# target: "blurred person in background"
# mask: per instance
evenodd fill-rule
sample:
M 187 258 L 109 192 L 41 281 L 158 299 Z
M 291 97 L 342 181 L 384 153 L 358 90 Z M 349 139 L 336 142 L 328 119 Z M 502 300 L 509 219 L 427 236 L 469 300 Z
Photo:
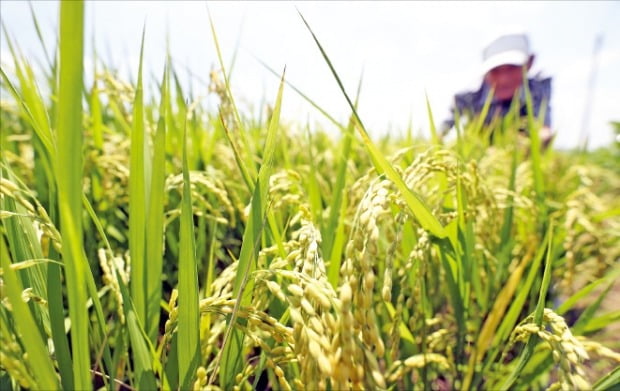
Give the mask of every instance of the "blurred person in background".
M 527 118 L 527 110 L 524 85 L 524 66 L 526 75 L 531 68 L 535 57 L 530 48 L 528 36 L 522 32 L 514 32 L 500 35 L 491 41 L 483 50 L 483 60 L 481 72 L 484 76 L 482 83 L 476 91 L 467 91 L 455 94 L 451 117 L 442 123 L 442 134 L 448 133 L 455 123 L 454 112 L 458 109 L 459 116 L 471 118 L 480 115 L 489 94 L 493 92 L 488 112 L 483 122 L 487 125 L 492 125 L 509 113 L 513 98 L 518 100 L 517 105 L 518 115 L 522 118 Z M 544 123 L 539 132 L 542 145 L 547 146 L 554 136 L 551 127 L 551 109 L 549 104 L 551 96 L 551 78 L 538 75 L 532 77 L 528 75 L 527 81 L 532 99 L 534 117 L 539 119 L 540 110 L 544 108 Z M 519 131 L 522 135 L 527 135 L 526 127 L 522 126 Z

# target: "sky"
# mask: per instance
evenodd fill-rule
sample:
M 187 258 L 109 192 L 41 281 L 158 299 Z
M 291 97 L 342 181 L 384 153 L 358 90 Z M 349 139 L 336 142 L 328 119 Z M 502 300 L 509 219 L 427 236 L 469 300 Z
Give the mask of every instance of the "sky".
M 455 2 L 398 1 L 394 2 L 260 1 L 243 2 L 197 1 L 92 1 L 86 3 L 86 67 L 92 66 L 92 42 L 105 62 L 129 73 L 136 74 L 142 28 L 146 25 L 145 66 L 146 73 L 158 78 L 163 68 L 168 35 L 172 59 L 187 84 L 191 73 L 193 95 L 202 97 L 207 105 L 217 105 L 217 98 L 208 94 L 207 86 L 210 70 L 219 68 L 209 20 L 212 16 L 225 63 L 229 66 L 235 58 L 231 76 L 232 92 L 242 109 L 253 112 L 264 110 L 265 103 L 274 102 L 279 82 L 257 59 L 281 73 L 286 65 L 286 79 L 344 124 L 350 113 L 344 98 L 297 10 L 303 14 L 326 50 L 350 95 L 354 95 L 361 77 L 362 82 L 359 114 L 372 135 L 404 132 L 410 123 L 416 133 L 427 135 L 429 127 L 425 96 L 429 99 L 436 123 L 446 118 L 454 93 L 478 87 L 480 82 L 481 52 L 486 42 L 509 26 L 519 26 L 529 33 L 531 45 L 536 57 L 532 71 L 553 77 L 552 126 L 558 135 L 555 142 L 557 148 L 578 147 L 584 134 L 588 136 L 590 148 L 608 144 L 614 140 L 610 120 L 620 120 L 620 1 Z M 1 0 L 0 15 L 9 34 L 29 59 L 42 58 L 42 52 L 31 18 L 28 2 Z M 307 123 L 337 134 L 338 130 L 291 89 L 286 88 L 281 115 L 285 121 L 304 127 Z M 32 1 L 48 45 L 54 45 L 58 15 L 58 1 Z M 4 30 L 1 34 L 0 59 L 3 68 L 11 69 Z M 593 55 L 597 35 L 603 38 L 597 56 Z

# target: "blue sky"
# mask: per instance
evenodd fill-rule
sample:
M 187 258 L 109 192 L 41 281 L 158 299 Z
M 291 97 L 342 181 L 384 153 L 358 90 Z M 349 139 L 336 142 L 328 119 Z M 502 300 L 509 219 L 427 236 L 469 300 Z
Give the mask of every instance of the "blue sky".
M 208 80 L 209 71 L 218 65 L 207 13 L 214 19 L 225 61 L 230 62 L 237 47 L 238 51 L 232 77 L 233 92 L 241 106 L 248 110 L 259 110 L 261 102 L 274 100 L 279 81 L 255 60 L 255 56 L 279 71 L 287 66 L 287 79 L 343 123 L 348 116 L 346 103 L 321 56 L 296 11 L 296 7 L 303 13 L 327 51 L 348 90 L 353 93 L 363 72 L 360 116 L 373 135 L 402 131 L 411 120 L 415 130 L 426 134 L 429 128 L 424 99 L 427 92 L 436 121 L 440 121 L 447 113 L 453 94 L 478 83 L 482 48 L 488 39 L 509 25 L 519 25 L 529 32 L 532 47 L 537 56 L 533 71 L 540 71 L 553 77 L 553 127 L 558 133 L 556 146 L 562 148 L 578 146 L 582 129 L 595 38 L 600 33 L 604 38 L 597 60 L 595 85 L 587 129 L 591 146 L 603 145 L 613 140 L 609 120 L 620 121 L 620 2 L 398 2 L 169 2 L 93 1 L 86 4 L 87 53 L 92 53 L 91 44 L 93 35 L 99 53 L 109 64 L 136 73 L 142 25 L 146 22 L 146 71 L 158 75 L 163 67 L 167 30 L 170 35 L 171 53 L 182 76 L 188 69 L 197 76 L 193 87 L 195 95 L 202 96 L 207 104 L 216 104 L 216 100 L 197 79 Z M 42 58 L 27 2 L 2 0 L 0 6 L 2 20 L 11 36 L 29 58 Z M 285 91 L 283 117 L 303 127 L 309 121 L 331 131 L 333 127 L 289 88 Z M 33 5 L 50 45 L 54 40 L 58 5 L 56 1 L 33 1 Z M 2 66 L 9 69 L 10 60 L 3 31 L 0 51 Z

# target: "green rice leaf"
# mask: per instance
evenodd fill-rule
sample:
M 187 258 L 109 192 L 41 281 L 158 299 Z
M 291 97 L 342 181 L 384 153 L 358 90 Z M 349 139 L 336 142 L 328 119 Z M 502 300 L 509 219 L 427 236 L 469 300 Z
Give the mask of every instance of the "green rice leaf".
M 54 66 L 51 60 L 47 47 L 43 38 L 43 34 L 39 24 L 32 3 L 29 2 L 29 6 L 32 19 L 37 35 L 40 44 L 44 52 L 48 67 L 50 71 L 54 69 Z
M 129 182 L 129 245 L 131 264 L 131 296 L 134 303 L 137 317 L 141 324 L 146 324 L 146 276 L 145 253 L 145 229 L 146 221 L 147 185 L 145 177 L 145 133 L 142 76 L 143 55 L 144 47 L 145 29 L 143 27 L 141 43 L 138 77 L 133 108 L 133 125 L 131 133 L 130 169 Z
M 152 174 L 149 192 L 149 199 L 146 229 L 146 257 L 148 264 L 146 271 L 146 308 L 147 312 L 145 327 L 152 343 L 157 341 L 160 318 L 160 301 L 162 293 L 163 242 L 164 226 L 163 222 L 164 216 L 164 197 L 166 134 L 166 119 L 169 96 L 168 85 L 168 68 L 166 63 L 161 89 L 161 101 L 159 111 L 159 118 L 153 144 L 154 144 Z
M 374 165 L 379 174 L 384 173 L 392 181 L 393 181 L 401 193 L 411 211 L 418 220 L 420 225 L 438 238 L 443 238 L 447 235 L 444 228 L 439 221 L 431 212 L 429 208 L 425 203 L 423 199 L 410 189 L 406 185 L 402 178 L 373 143 L 368 134 L 358 114 L 330 60 L 311 28 L 301 13 L 299 14 L 312 36 L 331 71 L 339 87 L 351 109 L 356 120 L 356 126 L 368 151 L 371 156 Z
M 285 84 L 289 87 L 313 107 L 318 111 L 327 119 L 333 124 L 339 128 L 344 132 L 347 130 L 341 124 L 331 115 L 323 108 L 308 96 L 304 93 L 292 83 L 286 79 Z M 254 56 L 255 59 L 272 74 L 280 79 L 280 74 L 265 62 L 258 58 L 259 57 Z
M 620 310 L 616 310 L 605 314 L 600 316 L 594 317 L 588 320 L 582 327 L 581 331 L 586 335 L 603 329 L 609 325 L 620 321 Z
M 572 295 L 557 308 L 556 311 L 559 315 L 563 315 L 569 310 L 574 307 L 577 302 L 582 299 L 586 297 L 595 289 L 602 284 L 609 281 L 609 277 L 613 277 L 613 274 L 618 275 L 617 272 L 604 277 L 593 281 L 589 283 Z
M 139 389 L 152 390 L 157 389 L 157 384 L 153 368 L 153 357 L 151 354 L 148 341 L 143 328 L 140 324 L 130 296 L 124 283 L 122 283 L 122 279 L 118 274 L 116 275 L 124 302 L 123 308 L 125 313 L 127 329 L 131 343 L 134 368 L 135 374 L 134 383 Z
M 610 372 L 598 380 L 593 386 L 592 391 L 599 391 L 616 390 L 620 384 L 620 366 L 618 366 Z
M 607 286 L 598 296 L 593 302 L 589 304 L 581 314 L 579 318 L 572 328 L 574 333 L 578 335 L 583 333 L 583 332 L 589 325 L 595 314 L 600 307 L 603 300 L 607 295 L 613 287 L 614 281 L 610 281 Z
M 542 324 L 544 308 L 545 308 L 545 300 L 551 280 L 552 251 L 553 247 L 553 223 L 550 223 L 548 230 L 548 237 L 549 237 L 546 255 L 545 267 L 541 287 L 539 292 L 538 301 L 534 313 L 534 322 L 539 328 Z M 521 373 L 534 352 L 534 349 L 540 338 L 536 335 L 531 335 L 525 347 L 525 351 L 521 354 L 516 366 L 510 374 L 507 379 L 504 380 L 500 387 L 501 390 L 506 390 L 510 389 Z
M 82 155 L 82 126 L 83 28 L 84 5 L 82 1 L 60 3 L 60 71 L 57 125 L 57 145 L 58 149 L 56 169 L 63 253 L 71 323 L 71 334 L 74 374 L 74 386 L 79 389 L 92 389 L 90 373 L 90 343 L 88 333 L 88 313 L 86 305 L 87 295 L 85 274 L 91 272 L 83 253 L 82 236 Z
M 232 387 L 235 375 L 240 371 L 243 357 L 243 340 L 244 336 L 242 331 L 234 328 L 238 311 L 241 305 L 250 305 L 253 288 L 253 282 L 248 278 L 250 274 L 256 267 L 255 262 L 259 249 L 259 245 L 266 218 L 268 194 L 268 181 L 271 174 L 272 161 L 276 145 L 284 82 L 285 70 L 282 76 L 272 117 L 267 134 L 263 155 L 263 163 L 260 168 L 252 199 L 248 222 L 244 231 L 237 272 L 233 285 L 233 296 L 236 300 L 235 308 L 229 319 L 225 338 L 216 365 L 221 361 L 220 376 L 220 386 L 227 388 Z M 215 379 L 212 375 L 210 383 Z
M 431 140 L 432 144 L 437 145 L 441 144 L 441 140 L 438 134 L 437 130 L 433 116 L 428 95 L 429 94 L 425 93 L 425 97 L 428 119 L 429 117 L 429 121 L 431 136 Z
M 50 321 L 50 326 L 61 379 L 63 389 L 74 389 L 73 376 L 73 365 L 67 336 L 65 332 L 64 321 L 64 312 L 62 290 L 62 270 L 60 265 L 50 264 L 47 270 L 48 294 L 48 301 Z
M 230 82 L 223 59 L 214 23 L 209 13 L 209 18 L 210 26 L 215 46 L 219 64 L 222 71 L 226 89 L 227 96 L 231 104 L 234 121 L 238 127 L 239 132 L 235 132 L 235 136 L 239 139 L 241 146 L 247 149 L 249 144 L 246 133 L 244 130 L 244 126 L 242 121 L 234 98 L 231 91 Z M 257 174 L 255 166 L 250 158 L 252 157 L 248 153 L 248 156 L 241 156 L 249 159 L 244 166 L 248 171 L 244 175 L 248 175 L 255 179 Z
M 195 244 L 195 240 L 189 170 L 187 156 L 187 126 L 184 131 L 183 144 L 183 193 L 181 205 L 180 247 L 179 258 L 178 285 L 178 331 L 177 348 L 179 375 L 179 384 L 182 389 L 188 388 L 195 375 L 200 359 L 199 312 L 199 294 L 197 264 Z
M 528 130 L 531 141 L 531 158 L 535 191 L 538 199 L 542 206 L 544 207 L 543 203 L 545 191 L 544 187 L 541 157 L 541 143 L 539 134 L 540 122 L 536 121 L 534 117 L 533 108 L 532 97 L 530 92 L 528 83 L 524 81 L 523 86 L 525 93 L 525 98 L 527 110 L 527 116 Z M 546 208 L 543 208 L 543 212 L 540 217 L 540 218 L 544 220 L 546 216 Z M 525 66 L 523 72 L 524 76 L 523 80 L 528 81 Z M 546 110 L 541 109 L 542 113 Z
M 21 337 L 31 365 L 37 371 L 34 371 L 35 379 L 37 383 L 36 387 L 42 389 L 58 389 L 59 385 L 52 361 L 45 342 L 42 338 L 38 328 L 28 306 L 23 300 L 21 295 L 24 288 L 15 271 L 11 267 L 10 257 L 4 239 L 0 237 L 0 264 L 3 269 L 2 277 L 6 287 L 4 291 L 8 297 L 12 305 L 14 318 L 21 333 Z
M 334 247 L 334 241 L 339 238 L 338 233 L 344 234 L 345 216 L 343 206 L 346 195 L 345 189 L 347 169 L 350 159 L 351 151 L 354 140 L 354 121 L 351 116 L 347 130 L 344 134 L 342 142 L 342 153 L 338 165 L 338 169 L 334 186 L 332 192 L 332 201 L 330 205 L 330 213 L 324 229 L 323 253 L 330 256 L 330 264 L 328 272 L 328 278 L 333 287 L 337 287 L 341 261 L 342 244 Z M 356 97 L 355 106 L 357 107 L 361 91 L 362 77 L 360 77 Z
M 536 277 L 539 273 L 540 267 L 545 254 L 546 243 L 548 243 L 549 238 L 546 239 L 538 250 L 530 267 L 527 276 L 525 280 L 518 290 L 516 284 L 518 284 L 520 279 L 512 278 L 512 275 L 522 275 L 529 262 L 525 262 L 514 271 L 508 281 L 504 286 L 506 289 L 502 290 L 500 294 L 501 300 L 504 304 L 511 304 L 505 316 L 499 317 L 502 321 L 497 330 L 497 337 L 494 343 L 501 345 L 515 325 L 520 314 L 527 299 Z M 499 311 L 495 312 L 495 307 L 493 312 L 498 314 L 505 311 Z M 514 299 L 511 297 L 516 294 Z M 496 303 L 500 302 L 498 299 Z

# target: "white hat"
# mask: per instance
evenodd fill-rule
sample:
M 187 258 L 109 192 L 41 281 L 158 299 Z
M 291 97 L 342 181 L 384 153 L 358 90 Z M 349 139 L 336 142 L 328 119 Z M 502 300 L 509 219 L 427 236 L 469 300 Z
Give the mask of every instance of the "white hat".
M 526 64 L 530 56 L 529 43 L 528 36 L 524 33 L 521 32 L 502 35 L 496 38 L 487 45 L 483 51 L 483 57 L 482 72 L 485 74 L 492 69 L 501 65 L 516 65 L 521 66 Z

